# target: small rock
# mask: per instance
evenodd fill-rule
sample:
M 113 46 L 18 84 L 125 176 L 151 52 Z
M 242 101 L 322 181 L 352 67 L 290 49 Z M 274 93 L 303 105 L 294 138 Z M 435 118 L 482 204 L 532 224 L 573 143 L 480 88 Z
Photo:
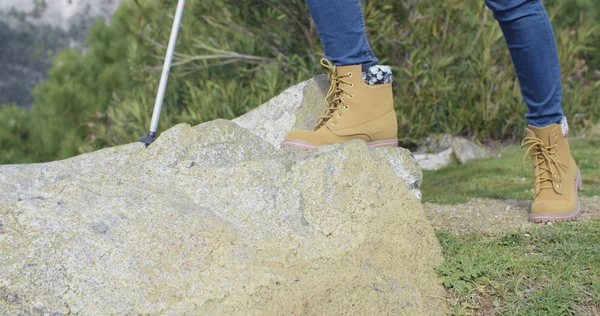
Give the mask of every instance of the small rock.
M 417 153 L 413 154 L 420 168 L 424 170 L 437 170 L 441 168 L 449 165 L 452 161 L 452 156 L 453 150 L 452 148 L 448 148 L 440 153 L 434 154 L 421 154 Z
M 464 164 L 475 159 L 479 159 L 484 158 L 488 156 L 487 150 L 484 148 L 464 138 L 460 137 L 455 137 L 452 142 L 452 146 L 455 157 L 460 164 Z
M 418 162 L 420 167 L 424 170 L 437 170 L 450 164 L 452 160 L 452 153 L 460 164 L 464 164 L 472 160 L 493 156 L 484 148 L 462 137 L 454 137 L 447 134 L 438 134 L 428 136 L 424 142 L 424 144 L 415 151 L 414 155 Z
M 415 152 L 420 153 L 439 153 L 444 151 L 448 148 L 452 147 L 452 144 L 454 137 L 448 134 L 433 134 L 425 138 L 422 146 Z

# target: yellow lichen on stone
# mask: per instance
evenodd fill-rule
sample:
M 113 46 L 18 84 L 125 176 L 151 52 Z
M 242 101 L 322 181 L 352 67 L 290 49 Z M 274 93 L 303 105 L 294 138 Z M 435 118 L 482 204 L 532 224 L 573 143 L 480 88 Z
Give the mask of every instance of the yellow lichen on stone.
M 100 151 L 59 162 L 20 166 L 0 166 L 0 187 L 6 190 L 0 200 L 0 314 L 149 314 L 266 315 L 279 314 L 306 315 L 355 314 L 444 315 L 443 301 L 432 297 L 444 296 L 433 268 L 443 260 L 434 233 L 414 192 L 418 192 L 421 176 L 415 162 L 405 149 L 372 149 L 359 140 L 309 151 L 279 149 L 247 129 L 229 121 L 219 120 L 192 127 L 183 123 L 167 131 L 148 148 L 134 144 Z

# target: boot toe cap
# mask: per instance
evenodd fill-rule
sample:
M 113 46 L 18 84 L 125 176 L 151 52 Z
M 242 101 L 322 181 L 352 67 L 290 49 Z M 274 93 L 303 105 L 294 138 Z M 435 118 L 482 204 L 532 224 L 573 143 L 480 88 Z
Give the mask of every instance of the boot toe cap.
M 298 130 L 293 130 L 286 134 L 282 143 L 281 142 L 281 146 L 285 146 L 298 147 L 307 149 L 311 149 L 319 146 L 319 143 L 315 141 L 314 131 Z

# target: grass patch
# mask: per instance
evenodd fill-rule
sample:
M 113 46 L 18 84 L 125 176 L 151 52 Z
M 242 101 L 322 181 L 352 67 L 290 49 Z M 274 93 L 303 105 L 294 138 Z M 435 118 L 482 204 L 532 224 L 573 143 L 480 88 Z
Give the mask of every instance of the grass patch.
M 460 235 L 444 229 L 436 232 L 446 260 L 437 270 L 442 283 L 449 293 L 451 309 L 449 314 L 458 315 L 600 315 L 600 222 L 575 222 L 533 226 L 514 234 L 491 236 L 473 235 Z M 479 160 L 465 165 L 452 165 L 437 171 L 424 171 L 423 201 L 441 204 L 465 203 L 471 198 L 512 199 L 533 199 L 533 176 L 529 157 L 523 169 L 521 163 L 524 152 L 516 144 L 502 152 L 502 157 Z M 582 196 L 600 195 L 600 135 L 596 134 L 588 138 L 571 139 L 571 151 L 582 172 L 584 185 Z
M 454 165 L 435 171 L 424 171 L 424 179 L 422 187 L 423 201 L 441 204 L 449 204 L 464 203 L 471 198 L 512 199 L 533 199 L 533 174 L 530 159 L 527 159 L 524 168 L 521 163 L 524 153 L 516 144 L 503 151 L 501 158 L 491 158 L 474 161 L 464 165 Z M 600 195 L 600 138 L 592 139 L 572 139 L 570 145 L 572 154 L 582 172 L 584 189 L 579 195 L 584 196 L 591 196 Z
M 450 232 L 438 231 L 437 236 L 442 246 L 447 262 L 437 268 L 443 284 L 453 297 L 451 314 L 458 315 L 474 314 L 479 315 L 501 314 L 512 315 L 599 315 L 600 308 L 600 222 L 588 222 L 586 223 L 563 223 L 533 227 L 529 232 L 495 237 L 473 235 L 469 236 L 459 236 Z

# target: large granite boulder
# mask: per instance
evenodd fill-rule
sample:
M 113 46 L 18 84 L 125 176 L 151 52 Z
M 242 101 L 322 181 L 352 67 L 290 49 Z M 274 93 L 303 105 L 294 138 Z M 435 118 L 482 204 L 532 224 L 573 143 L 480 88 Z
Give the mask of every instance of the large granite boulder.
M 286 129 L 308 123 L 307 113 L 322 108 L 322 77 L 293 87 L 277 98 L 234 122 L 219 120 L 192 127 L 182 124 L 165 131 L 148 149 L 137 143 L 102 150 L 62 161 L 41 164 L 0 166 L 0 315 L 36 314 L 61 315 L 69 313 L 87 315 L 162 314 L 365 314 L 369 315 L 390 314 L 423 315 L 444 314 L 443 293 L 433 268 L 442 261 L 440 248 L 418 198 L 418 188 L 421 176 L 414 159 L 406 149 L 372 149 L 360 140 L 310 151 L 279 149 L 278 143 Z

